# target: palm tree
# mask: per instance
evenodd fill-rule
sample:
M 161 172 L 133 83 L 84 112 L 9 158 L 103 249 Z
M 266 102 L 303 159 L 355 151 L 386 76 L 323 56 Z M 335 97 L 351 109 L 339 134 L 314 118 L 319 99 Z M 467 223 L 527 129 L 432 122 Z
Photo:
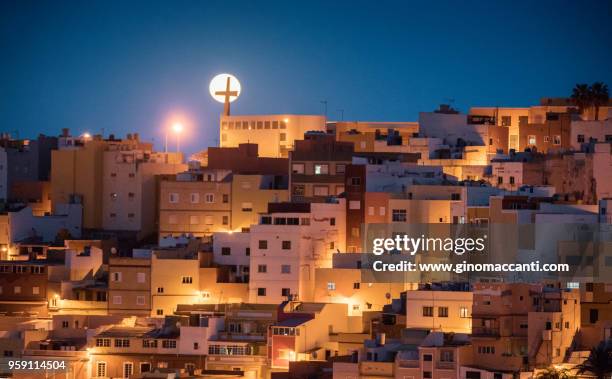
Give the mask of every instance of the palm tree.
M 548 367 L 543 371 L 539 372 L 535 378 L 538 379 L 569 379 L 573 377 L 570 375 L 568 370 L 564 368 L 557 369 L 553 367 Z
M 590 89 L 591 103 L 595 110 L 595 120 L 598 120 L 598 115 L 600 107 L 607 104 L 609 100 L 609 95 L 608 86 L 601 82 L 596 82 L 591 85 Z
M 573 102 L 578 108 L 581 114 L 588 108 L 590 107 L 591 103 L 591 92 L 588 84 L 577 84 L 573 89 L 572 93 L 571 98 Z
M 598 379 L 602 379 L 609 378 L 612 371 L 612 343 L 609 339 L 608 341 L 603 341 L 596 347 L 592 349 L 589 357 L 581 364 L 577 366 L 578 374 L 590 373 Z

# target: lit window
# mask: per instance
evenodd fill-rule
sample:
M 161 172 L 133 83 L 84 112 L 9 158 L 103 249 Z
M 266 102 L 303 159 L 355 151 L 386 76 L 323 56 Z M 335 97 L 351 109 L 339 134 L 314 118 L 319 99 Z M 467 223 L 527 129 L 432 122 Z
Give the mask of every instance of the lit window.
M 335 282 L 328 282 L 327 285 L 327 289 L 330 290 L 334 290 L 336 289 L 336 285 Z

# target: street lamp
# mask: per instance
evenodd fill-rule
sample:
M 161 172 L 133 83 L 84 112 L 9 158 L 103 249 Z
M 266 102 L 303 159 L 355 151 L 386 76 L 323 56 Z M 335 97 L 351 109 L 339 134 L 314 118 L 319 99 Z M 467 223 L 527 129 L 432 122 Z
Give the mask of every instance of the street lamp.
M 176 136 L 176 148 L 177 152 L 179 151 L 180 147 L 180 135 L 184 128 L 181 122 L 175 122 L 171 127 L 172 131 Z M 166 129 L 165 138 L 164 151 L 168 153 L 168 132 Z
M 178 153 L 180 149 L 180 135 L 183 130 L 183 126 L 181 123 L 177 122 L 173 124 L 172 129 L 176 136 L 176 149 Z

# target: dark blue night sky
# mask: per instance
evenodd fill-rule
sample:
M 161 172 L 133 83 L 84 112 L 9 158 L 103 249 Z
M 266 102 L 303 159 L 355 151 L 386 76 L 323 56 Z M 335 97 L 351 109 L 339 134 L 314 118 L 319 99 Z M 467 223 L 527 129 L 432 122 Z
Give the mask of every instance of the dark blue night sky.
M 69 127 L 75 134 L 85 132 L 123 135 L 135 130 L 144 138 L 153 139 L 161 148 L 163 123 L 171 113 L 180 112 L 193 120 L 189 141 L 181 143 L 189 153 L 215 143 L 221 106 L 208 96 L 208 81 L 219 72 L 235 73 L 243 85 L 243 94 L 233 105 L 233 113 L 323 113 L 322 99 L 328 101 L 328 117 L 337 119 L 342 108 L 346 120 L 415 121 L 419 111 L 432 111 L 438 104 L 454 98 L 454 106 L 465 111 L 470 106 L 524 106 L 536 103 L 541 96 L 567 96 L 576 82 L 604 81 L 612 86 L 612 1 L 460 1 L 452 2 L 366 1 L 280 2 L 230 1 L 20 1 L 4 0 L 0 4 L 0 131 L 19 132 L 20 137 L 59 133 L 60 128 Z

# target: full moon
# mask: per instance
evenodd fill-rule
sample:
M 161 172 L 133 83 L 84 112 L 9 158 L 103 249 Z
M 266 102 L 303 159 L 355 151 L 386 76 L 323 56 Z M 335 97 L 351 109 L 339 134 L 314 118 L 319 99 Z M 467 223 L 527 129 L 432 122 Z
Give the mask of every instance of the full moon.
M 229 101 L 232 102 L 237 99 L 241 92 L 241 87 L 240 83 L 236 77 L 230 74 L 224 73 L 215 76 L 211 81 L 209 87 L 210 95 L 217 101 L 221 103 L 225 102 L 225 93 L 227 89 L 227 82 L 228 76 L 230 81 L 230 92 L 235 92 L 235 94 L 230 94 Z

